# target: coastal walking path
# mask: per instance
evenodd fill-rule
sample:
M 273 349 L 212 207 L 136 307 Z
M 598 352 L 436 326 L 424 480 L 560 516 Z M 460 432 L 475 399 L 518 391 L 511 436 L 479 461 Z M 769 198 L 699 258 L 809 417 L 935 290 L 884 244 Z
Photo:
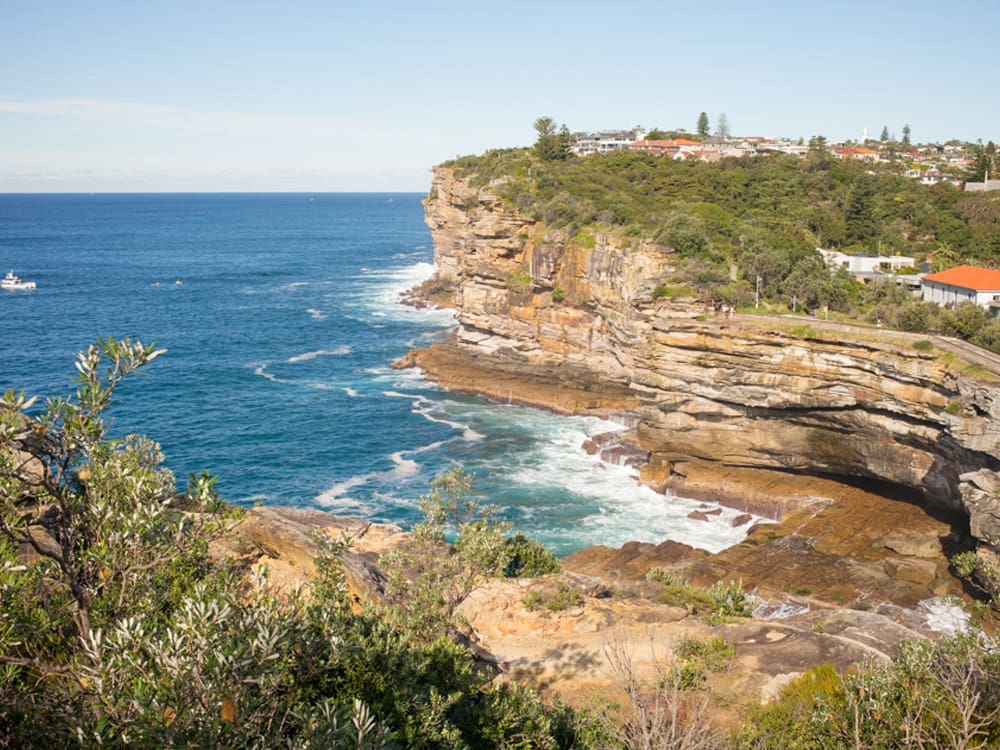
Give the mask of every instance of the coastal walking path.
M 801 315 L 775 315 L 744 313 L 737 313 L 725 320 L 750 326 L 765 321 L 781 324 L 798 323 L 807 324 L 814 329 L 873 336 L 886 340 L 913 342 L 924 340 L 933 343 L 937 348 L 961 359 L 981 366 L 993 375 L 1000 376 L 1000 355 L 994 353 L 957 338 L 925 333 L 914 333 L 861 324 L 854 324 L 825 320 L 816 317 Z

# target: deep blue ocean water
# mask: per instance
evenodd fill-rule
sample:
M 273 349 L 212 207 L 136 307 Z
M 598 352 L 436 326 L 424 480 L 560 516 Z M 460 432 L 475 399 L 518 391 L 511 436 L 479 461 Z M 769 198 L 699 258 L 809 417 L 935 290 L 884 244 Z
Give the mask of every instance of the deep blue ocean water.
M 433 250 L 418 194 L 77 194 L 73 195 L 0 195 L 0 274 L 10 269 L 39 286 L 34 292 L 0 292 L 0 390 L 14 388 L 41 396 L 72 393 L 73 355 L 100 336 L 131 337 L 169 350 L 120 388 L 113 411 L 113 433 L 143 432 L 159 442 L 179 482 L 204 468 L 218 475 L 221 495 L 235 502 L 315 507 L 408 526 L 418 519 L 417 502 L 435 475 L 459 463 L 476 476 L 475 490 L 485 501 L 498 504 L 517 528 L 564 553 L 590 545 L 675 539 L 716 551 L 741 539 L 744 531 L 729 527 L 730 510 L 706 523 L 685 517 L 697 502 L 661 496 L 637 485 L 631 470 L 603 464 L 580 447 L 588 436 L 617 427 L 593 418 L 571 418 L 444 392 L 411 371 L 391 371 L 389 364 L 412 348 L 445 336 L 454 324 L 448 311 L 415 309 L 399 304 L 399 294 L 432 274 Z

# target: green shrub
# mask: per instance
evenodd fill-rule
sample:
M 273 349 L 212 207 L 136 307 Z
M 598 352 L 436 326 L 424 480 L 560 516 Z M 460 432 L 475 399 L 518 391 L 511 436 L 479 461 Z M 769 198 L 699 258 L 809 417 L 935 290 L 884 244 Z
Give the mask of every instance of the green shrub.
M 1000 610 L 1000 565 L 986 557 L 978 555 L 972 551 L 966 551 L 953 556 L 950 561 L 958 576 L 965 579 L 976 589 L 988 599 L 991 606 L 996 610 Z
M 946 413 L 950 415 L 959 415 L 962 411 L 962 404 L 958 401 L 950 401 L 947 405 L 945 409 Z
M 530 611 L 535 611 L 543 606 L 544 600 L 540 591 L 536 590 L 531 590 L 520 599 L 523 606 Z
M 670 586 L 677 587 L 687 585 L 686 579 L 671 573 L 665 569 L 659 566 L 653 566 L 646 571 L 645 578 L 648 581 L 660 583 L 666 586 Z
M 508 275 L 507 280 L 508 287 L 513 290 L 524 291 L 529 290 L 532 284 L 532 279 L 530 274 L 530 270 L 527 264 L 523 264 Z
M 912 348 L 922 351 L 928 351 L 933 349 L 933 344 L 930 340 L 922 339 L 924 340 L 919 340 L 912 343 Z
M 750 710 L 747 721 L 734 738 L 734 745 L 745 748 L 834 748 L 853 747 L 880 748 L 925 747 L 996 747 L 1000 741 L 1000 658 L 995 643 L 981 634 L 942 638 L 935 642 L 920 640 L 902 642 L 897 659 L 890 663 L 873 662 L 841 678 L 829 664 L 814 668 L 784 688 L 777 702 Z
M 557 591 L 549 597 L 545 603 L 545 607 L 550 611 L 557 612 L 571 608 L 581 606 L 584 602 L 584 598 L 581 592 L 577 589 L 560 581 Z
M 518 577 L 534 577 L 559 572 L 561 568 L 558 560 L 552 552 L 538 541 L 528 538 L 521 532 L 505 540 L 505 548 L 506 564 L 504 570 L 504 575 L 509 578 Z
M 811 750 L 815 748 L 837 748 L 839 739 L 831 727 L 846 710 L 845 692 L 840 676 L 831 664 L 822 664 L 806 671 L 783 688 L 778 700 L 763 706 L 754 706 L 749 709 L 747 719 L 736 735 L 735 745 L 744 748 L 786 748 L 790 750 Z
M 572 243 L 582 248 L 593 249 L 596 244 L 596 239 L 592 230 L 581 230 L 572 238 Z
M 714 672 L 720 672 L 728 669 L 735 655 L 735 650 L 731 644 L 719 637 L 711 637 L 705 640 L 694 638 L 683 638 L 673 644 L 672 650 L 677 657 L 686 661 L 696 663 L 706 670 Z
M 565 290 L 558 286 L 557 286 L 552 289 L 551 296 L 552 301 L 556 303 L 560 303 L 564 301 L 566 297 L 566 293 Z
M 738 583 L 731 581 L 727 583 L 719 581 L 707 590 L 715 608 L 716 613 L 723 616 L 750 617 L 757 602 L 755 597 L 743 591 L 741 579 Z

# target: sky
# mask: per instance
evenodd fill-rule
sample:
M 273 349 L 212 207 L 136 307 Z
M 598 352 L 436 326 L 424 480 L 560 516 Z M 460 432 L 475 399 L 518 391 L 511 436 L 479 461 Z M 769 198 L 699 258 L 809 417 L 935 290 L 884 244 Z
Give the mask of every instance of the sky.
M 733 134 L 802 138 L 823 134 L 831 141 L 879 135 L 884 126 L 899 137 L 908 123 L 915 142 L 1000 139 L 999 54 L 1000 0 L 813 2 L 806 0 L 623 3 L 505 0 L 498 2 L 291 0 L 110 1 L 0 0 L 0 192 L 267 191 L 427 191 L 432 165 L 455 156 L 534 142 L 533 120 L 545 114 L 575 131 L 643 126 L 694 130 L 699 112 L 706 111 L 713 126 L 724 111 Z

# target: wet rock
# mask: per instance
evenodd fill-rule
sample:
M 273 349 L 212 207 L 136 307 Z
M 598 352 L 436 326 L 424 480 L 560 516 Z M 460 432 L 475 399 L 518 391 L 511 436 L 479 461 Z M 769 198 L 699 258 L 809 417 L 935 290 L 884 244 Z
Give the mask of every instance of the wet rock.
M 753 521 L 753 515 L 746 513 L 735 516 L 730 522 L 731 526 L 734 527 L 745 525 Z
M 691 510 L 687 515 L 688 518 L 707 522 L 709 520 L 707 515 L 705 512 L 697 510 Z

